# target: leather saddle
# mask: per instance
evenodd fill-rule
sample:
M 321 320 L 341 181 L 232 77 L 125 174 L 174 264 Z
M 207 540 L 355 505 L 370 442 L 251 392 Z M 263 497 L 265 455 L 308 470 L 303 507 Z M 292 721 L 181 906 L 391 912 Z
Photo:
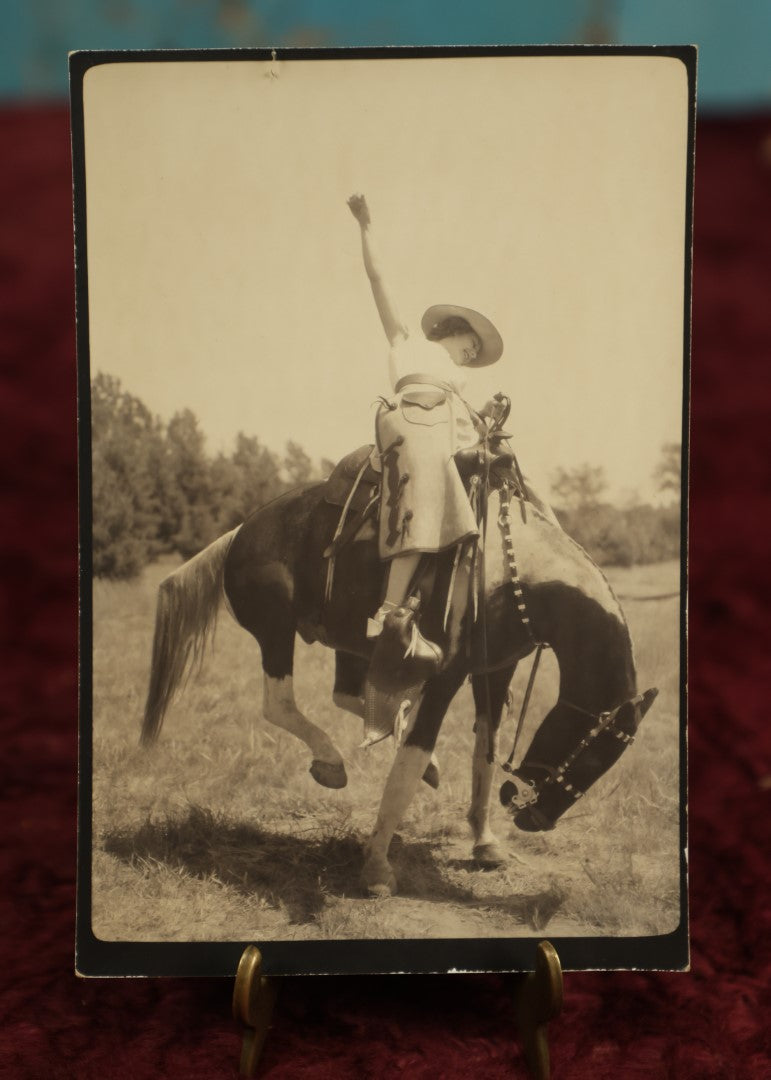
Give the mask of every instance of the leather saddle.
M 353 539 L 366 521 L 377 514 L 379 507 L 382 473 L 374 468 L 374 462 L 379 462 L 376 448 L 372 445 L 365 445 L 346 455 L 335 467 L 326 482 L 323 499 L 330 505 L 340 508 L 340 516 L 334 536 L 323 554 L 330 562 L 327 575 L 327 595 L 330 595 L 334 557 L 339 549 Z
M 361 476 L 349 508 L 355 512 L 357 506 L 366 504 L 379 490 L 382 477 L 377 450 L 373 444 L 368 444 L 351 451 L 339 461 L 326 481 L 324 499 L 330 505 L 343 507 L 347 503 L 353 483 L 361 471 Z M 483 440 L 471 447 L 458 451 L 455 456 L 455 462 L 462 479 L 467 486 L 473 475 L 489 475 L 492 486 L 500 487 L 504 481 L 510 485 L 517 480 L 514 470 L 514 455 L 506 443 L 512 437 L 503 432 L 494 434 L 488 441 Z
M 324 498 L 327 503 L 334 506 L 343 507 L 348 500 L 353 485 L 363 466 L 365 467 L 349 506 L 349 513 L 360 511 L 380 489 L 381 472 L 375 468 L 374 462 L 379 463 L 376 448 L 371 444 L 362 446 L 349 453 L 338 462 L 326 482 Z
M 328 558 L 354 537 L 364 522 L 378 512 L 382 474 L 377 449 L 373 444 L 361 446 L 341 459 L 330 474 L 324 490 L 324 500 L 330 505 L 341 508 L 341 521 L 334 539 L 324 553 Z M 497 432 L 473 446 L 459 451 L 455 456 L 455 462 L 464 485 L 468 492 L 472 477 L 487 478 L 492 488 L 499 488 L 505 483 L 520 491 L 524 489 L 514 456 L 508 445 L 509 434 Z

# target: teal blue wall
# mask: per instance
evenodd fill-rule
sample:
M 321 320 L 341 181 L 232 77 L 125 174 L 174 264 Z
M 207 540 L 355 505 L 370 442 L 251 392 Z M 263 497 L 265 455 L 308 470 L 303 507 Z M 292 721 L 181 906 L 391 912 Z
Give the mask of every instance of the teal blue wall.
M 700 46 L 699 98 L 702 108 L 753 108 L 771 104 L 771 3 L 767 0 L 541 0 L 330 0 L 2 0 L 0 19 L 0 96 L 6 99 L 64 97 L 67 92 L 66 54 L 73 49 L 97 49 L 312 45 L 347 46 L 414 44 L 528 44 L 608 41 L 627 44 L 696 44 Z

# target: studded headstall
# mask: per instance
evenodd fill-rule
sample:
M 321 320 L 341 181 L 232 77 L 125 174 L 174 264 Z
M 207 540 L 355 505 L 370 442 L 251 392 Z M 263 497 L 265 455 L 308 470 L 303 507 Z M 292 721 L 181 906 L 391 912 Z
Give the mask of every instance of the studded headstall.
M 500 799 L 504 806 L 517 811 L 537 804 L 545 788 L 552 784 L 557 785 L 572 797 L 574 803 L 586 793 L 572 785 L 566 775 L 571 766 L 604 731 L 628 745 L 634 741 L 634 736 L 614 727 L 615 720 L 622 709 L 629 705 L 635 707 L 644 702 L 649 691 L 626 700 L 611 710 L 595 713 L 585 709 L 563 698 L 558 699 L 558 703 L 594 720 L 595 724 L 559 766 L 553 767 L 541 762 L 530 761 L 527 766 L 544 770 L 545 776 L 541 781 L 531 781 L 522 777 L 512 765 L 516 745 L 508 759 L 502 766 L 503 770 L 513 777 L 501 786 Z

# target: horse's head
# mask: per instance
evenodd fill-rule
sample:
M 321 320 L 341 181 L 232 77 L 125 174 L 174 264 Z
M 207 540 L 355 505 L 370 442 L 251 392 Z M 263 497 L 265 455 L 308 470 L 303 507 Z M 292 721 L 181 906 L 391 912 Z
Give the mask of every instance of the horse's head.
M 539 831 L 552 829 L 557 819 L 579 799 L 598 778 L 610 768 L 634 739 L 638 726 L 658 694 L 657 688 L 651 688 L 609 711 L 591 715 L 562 699 L 544 720 L 542 727 L 552 724 L 564 729 L 572 712 L 575 716 L 576 743 L 569 752 L 565 752 L 563 740 L 551 755 L 548 751 L 548 740 L 540 739 L 538 760 L 528 760 L 529 753 L 500 789 L 501 802 L 511 811 L 516 826 L 525 831 Z

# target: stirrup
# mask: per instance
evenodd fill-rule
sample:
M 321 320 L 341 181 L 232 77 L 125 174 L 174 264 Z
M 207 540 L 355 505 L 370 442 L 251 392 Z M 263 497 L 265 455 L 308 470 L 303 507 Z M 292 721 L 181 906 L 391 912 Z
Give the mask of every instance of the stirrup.
M 440 670 L 444 660 L 443 651 L 438 645 L 424 637 L 415 624 L 414 607 L 405 605 L 387 613 L 384 621 L 383 632 L 377 637 L 370 663 L 367 680 L 376 690 L 389 694 L 393 694 L 407 687 L 422 684 Z
M 433 659 L 436 663 L 436 670 L 438 671 L 443 659 L 442 649 L 435 643 L 426 638 L 419 630 L 417 624 L 413 622 L 410 641 L 404 653 L 404 660 L 414 657 L 431 663 Z

